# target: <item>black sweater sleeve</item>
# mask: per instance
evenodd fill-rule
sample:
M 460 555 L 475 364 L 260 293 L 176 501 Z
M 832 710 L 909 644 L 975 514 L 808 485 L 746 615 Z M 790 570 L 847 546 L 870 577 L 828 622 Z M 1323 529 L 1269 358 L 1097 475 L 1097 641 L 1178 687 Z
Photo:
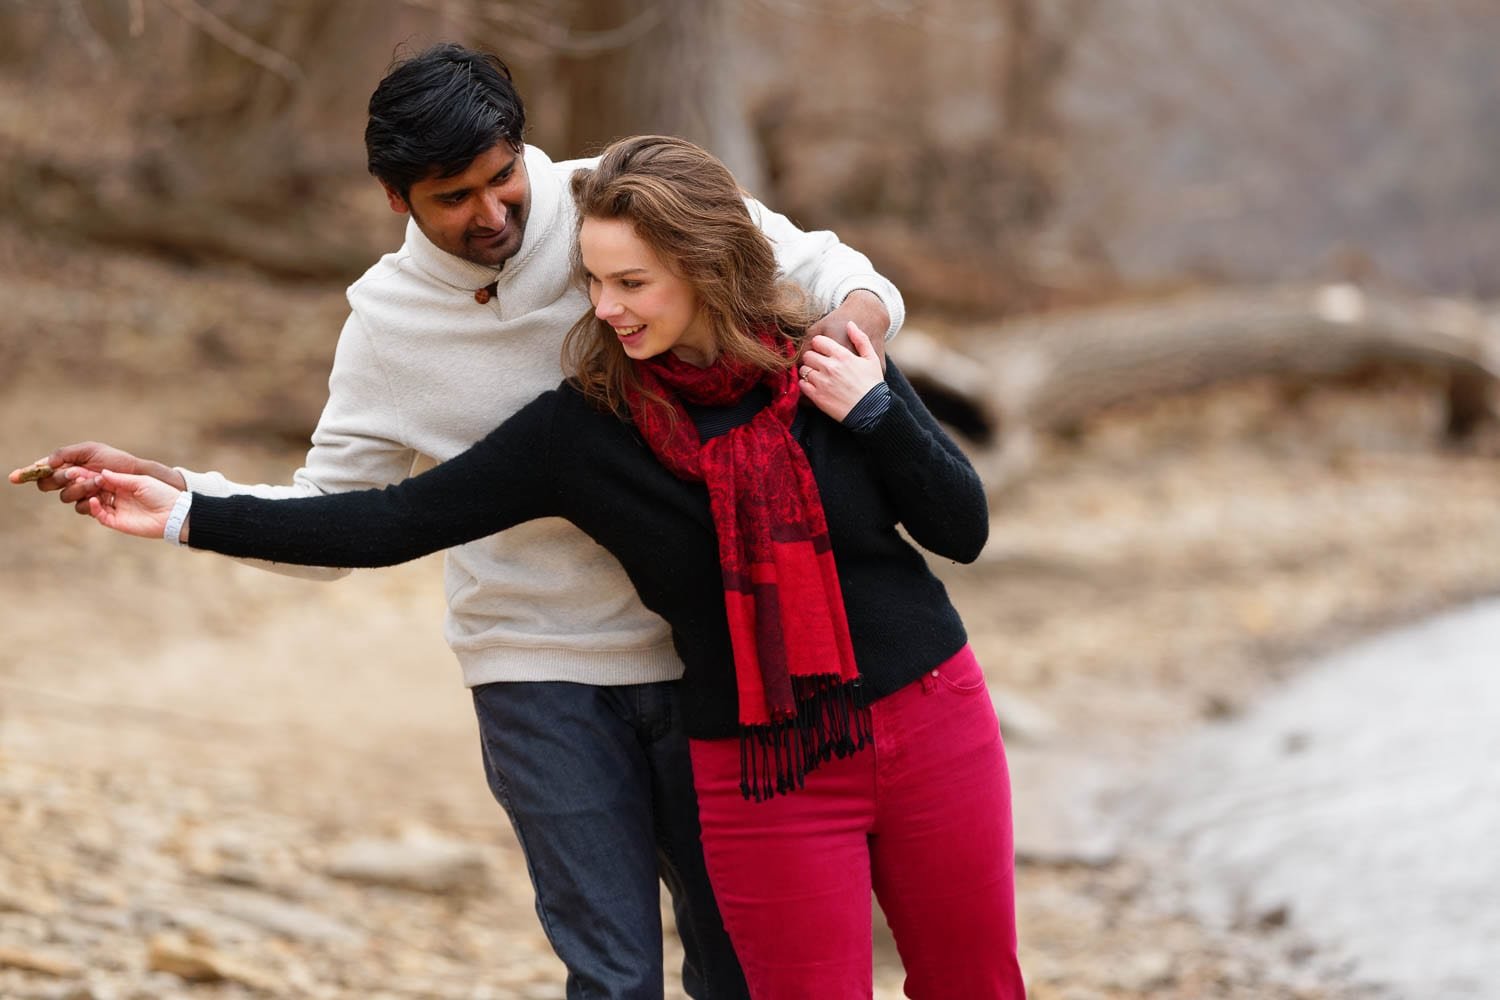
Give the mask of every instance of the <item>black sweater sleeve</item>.
M 305 498 L 270 500 L 241 495 L 224 498 L 195 495 L 190 509 L 188 545 L 229 555 L 304 565 L 351 567 L 389 566 L 478 538 L 532 519 L 561 513 L 561 493 L 555 488 L 549 451 L 560 392 L 554 391 L 539 397 L 465 452 L 416 477 L 385 488 Z
M 892 391 L 891 405 L 878 421 L 866 430 L 853 432 L 877 472 L 880 482 L 913 540 L 935 554 L 966 563 L 976 559 L 988 539 L 989 517 L 983 485 L 965 454 L 942 429 L 893 362 L 887 361 L 886 380 Z

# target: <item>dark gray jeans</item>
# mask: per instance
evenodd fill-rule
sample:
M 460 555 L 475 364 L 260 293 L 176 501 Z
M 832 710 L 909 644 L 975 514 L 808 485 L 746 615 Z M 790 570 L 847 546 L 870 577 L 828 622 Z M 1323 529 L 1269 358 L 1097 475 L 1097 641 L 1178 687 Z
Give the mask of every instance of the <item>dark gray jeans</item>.
M 526 858 L 544 931 L 568 971 L 568 1000 L 659 1000 L 663 994 L 662 931 L 658 878 L 668 886 L 685 955 L 682 977 L 688 995 L 703 1000 L 749 997 L 705 873 L 687 741 L 682 728 L 675 683 L 599 686 L 559 682 L 511 682 L 482 685 L 473 690 L 486 772 L 493 794 L 508 814 Z

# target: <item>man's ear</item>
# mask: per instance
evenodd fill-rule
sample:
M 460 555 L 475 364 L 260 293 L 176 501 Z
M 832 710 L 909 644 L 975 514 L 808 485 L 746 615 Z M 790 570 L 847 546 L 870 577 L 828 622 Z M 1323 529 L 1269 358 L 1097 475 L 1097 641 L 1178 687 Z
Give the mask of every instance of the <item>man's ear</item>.
M 405 214 L 410 211 L 410 207 L 406 199 L 397 191 L 387 183 L 382 180 L 381 185 L 386 194 L 389 206 L 391 210 L 398 213 Z

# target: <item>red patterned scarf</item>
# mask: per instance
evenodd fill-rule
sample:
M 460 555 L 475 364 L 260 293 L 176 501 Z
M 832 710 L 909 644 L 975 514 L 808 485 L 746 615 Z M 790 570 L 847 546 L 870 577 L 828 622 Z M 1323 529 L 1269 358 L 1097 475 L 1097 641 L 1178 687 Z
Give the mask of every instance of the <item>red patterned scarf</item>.
M 794 367 L 772 374 L 722 360 L 701 370 L 666 352 L 635 366 L 644 389 L 669 401 L 670 411 L 632 390 L 628 399 L 635 425 L 660 461 L 679 478 L 706 483 L 718 538 L 738 692 L 743 793 L 756 800 L 801 786 L 806 773 L 822 761 L 856 751 L 870 739 L 868 712 L 856 705 L 854 694 L 858 676 L 821 499 L 806 456 L 789 431 L 801 397 Z M 770 387 L 773 401 L 746 423 L 703 443 L 683 404 L 718 406 L 734 404 L 762 380 Z M 786 337 L 763 333 L 763 342 L 791 358 L 796 348 Z

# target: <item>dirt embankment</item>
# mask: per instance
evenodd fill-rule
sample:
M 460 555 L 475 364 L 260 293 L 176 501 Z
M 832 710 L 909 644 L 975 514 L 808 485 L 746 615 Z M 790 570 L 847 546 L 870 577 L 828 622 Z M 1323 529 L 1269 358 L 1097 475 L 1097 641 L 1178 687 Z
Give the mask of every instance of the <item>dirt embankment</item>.
M 109 535 L 28 490 L 0 489 L 0 551 L 6 553 L 0 651 L 0 995 L 28 998 L 269 995 L 307 997 L 560 997 L 560 972 L 536 926 L 522 859 L 482 780 L 466 695 L 440 637 L 441 589 L 435 560 L 326 585 L 287 580 L 224 561 Z M 1374 995 L 1316 961 L 1291 927 L 1270 919 L 1224 932 L 1187 920 L 1117 826 L 1110 804 L 1130 795 L 1132 771 L 1202 720 L 1238 711 L 1313 651 L 1400 619 L 1500 590 L 1500 461 L 1435 448 L 1441 396 L 1433 386 L 1397 378 L 1287 393 L 1267 382 L 1111 413 L 1070 443 L 1051 443 L 1030 478 L 993 502 L 994 536 L 977 566 L 941 569 L 970 627 L 1006 721 L 1017 793 L 1023 955 L 1037 1000 L 1151 998 L 1332 998 Z M 31 461 L 56 443 L 87 437 L 252 480 L 285 480 L 317 408 L 343 308 L 339 289 L 276 286 L 242 273 L 197 270 L 47 243 L 0 230 L 0 452 L 7 467 Z M 880 996 L 899 996 L 900 969 L 881 938 Z M 361 869 L 354 858 L 370 838 L 389 840 L 383 862 Z

